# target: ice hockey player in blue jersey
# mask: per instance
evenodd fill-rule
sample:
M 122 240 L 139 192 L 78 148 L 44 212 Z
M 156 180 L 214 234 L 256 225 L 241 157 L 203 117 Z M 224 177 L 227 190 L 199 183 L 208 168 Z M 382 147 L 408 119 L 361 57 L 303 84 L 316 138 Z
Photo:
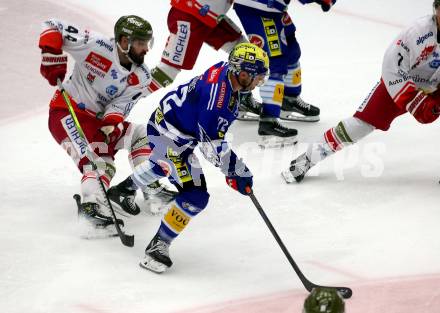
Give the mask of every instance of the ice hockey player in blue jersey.
M 235 0 L 234 8 L 248 36 L 250 42 L 256 44 L 267 52 L 270 60 L 270 76 L 268 82 L 260 90 L 263 106 L 259 108 L 251 103 L 248 107 L 241 107 L 240 116 L 245 119 L 256 115 L 246 115 L 246 111 L 259 114 L 262 109 L 258 134 L 281 133 L 287 131 L 277 127 L 276 117 L 287 120 L 315 122 L 319 120 L 320 109 L 306 102 L 300 97 L 301 89 L 301 69 L 299 60 L 301 55 L 301 50 L 295 35 L 296 29 L 287 11 L 290 0 Z M 321 5 L 322 11 L 328 11 L 337 0 L 298 0 L 303 4 L 315 2 Z
M 132 189 L 141 188 L 162 177 L 166 177 L 175 185 L 179 192 L 175 199 L 169 206 L 161 221 L 158 231 L 146 248 L 144 259 L 140 262 L 140 266 L 160 274 L 172 265 L 169 253 L 169 245 L 185 228 L 191 219 L 203 210 L 208 205 L 209 195 L 203 171 L 193 150 L 198 146 L 207 160 L 220 169 L 225 176 L 227 184 L 246 196 L 253 183 L 252 174 L 243 161 L 238 158 L 225 139 L 225 134 L 238 115 L 238 103 L 243 95 L 264 84 L 268 74 L 269 62 L 267 54 L 261 48 L 249 43 L 242 43 L 235 46 L 229 56 L 228 62 L 221 62 L 212 66 L 202 75 L 196 77 L 165 95 L 161 100 L 159 106 L 149 119 L 147 127 L 147 135 L 151 149 L 151 153 L 147 161 L 134 168 L 133 175 L 119 184 L 120 188 Z

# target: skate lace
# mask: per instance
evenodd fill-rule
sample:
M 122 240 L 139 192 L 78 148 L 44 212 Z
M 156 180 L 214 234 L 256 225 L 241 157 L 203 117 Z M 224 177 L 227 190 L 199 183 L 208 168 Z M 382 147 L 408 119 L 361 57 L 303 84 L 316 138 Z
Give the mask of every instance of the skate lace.
M 131 210 L 132 208 L 133 210 L 136 209 L 134 198 L 133 196 L 129 196 L 125 199 L 127 199 L 127 203 Z
M 305 102 L 302 98 L 298 96 L 297 98 L 297 102 L 299 106 L 308 110 L 310 109 L 311 105 L 310 103 Z
M 148 252 L 152 252 L 156 251 L 160 254 L 164 256 L 169 256 L 168 247 L 169 247 L 167 243 L 161 240 L 158 240 L 149 250 L 148 248 Z

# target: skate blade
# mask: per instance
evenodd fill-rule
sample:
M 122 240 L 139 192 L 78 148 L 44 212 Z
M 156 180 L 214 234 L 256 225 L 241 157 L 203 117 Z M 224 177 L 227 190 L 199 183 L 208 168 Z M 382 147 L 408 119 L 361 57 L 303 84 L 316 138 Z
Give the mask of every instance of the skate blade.
M 259 115 L 249 112 L 239 112 L 239 114 L 237 118 L 237 120 L 244 121 L 259 121 Z
M 141 267 L 156 273 L 160 274 L 166 271 L 168 268 L 167 266 L 155 260 L 151 257 L 149 255 L 145 255 L 143 259 L 144 260 L 141 260 L 139 264 L 140 266 Z
M 129 213 L 122 209 L 122 207 L 117 203 L 111 200 L 110 200 L 112 207 L 117 217 L 121 216 L 127 218 L 131 218 L 133 215 Z M 97 201 L 97 202 L 100 206 L 101 207 L 105 207 L 107 211 L 105 212 L 110 215 L 111 214 L 110 210 L 105 202 L 98 198 Z
M 297 136 L 282 138 L 284 137 L 270 136 L 262 136 L 259 138 L 259 142 L 258 144 L 261 149 L 265 149 L 282 148 L 291 146 L 295 145 L 298 141 L 297 140 Z
M 295 182 L 295 178 L 294 177 L 290 171 L 291 170 L 286 170 L 281 172 L 281 175 L 284 179 L 286 183 L 290 184 L 294 182 Z
M 309 122 L 317 122 L 320 120 L 320 116 L 319 115 L 315 116 L 306 116 L 302 115 L 299 113 L 287 111 L 281 111 L 280 115 L 280 119 L 288 121 L 292 121 Z
M 114 225 L 110 225 L 104 228 L 98 227 L 86 219 L 82 218 L 79 218 L 78 223 L 78 234 L 80 238 L 89 240 L 110 238 L 118 236 L 118 234 Z M 122 225 L 121 226 L 122 229 Z

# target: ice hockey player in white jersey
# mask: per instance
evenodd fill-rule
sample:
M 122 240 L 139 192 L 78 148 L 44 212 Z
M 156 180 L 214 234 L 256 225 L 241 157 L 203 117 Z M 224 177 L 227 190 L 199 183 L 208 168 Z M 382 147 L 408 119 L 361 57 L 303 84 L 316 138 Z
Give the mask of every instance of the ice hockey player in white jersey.
M 400 33 L 387 49 L 383 61 L 381 79 L 357 110 L 353 116 L 341 121 L 335 126 L 326 131 L 323 136 L 315 143 L 309 145 L 308 150 L 291 162 L 289 169 L 282 173 L 287 183 L 295 181 L 300 182 L 309 169 L 324 159 L 345 147 L 355 143 L 377 129 L 387 131 L 395 118 L 409 111 L 419 123 L 425 124 L 434 122 L 440 115 L 440 92 L 439 88 L 440 78 L 440 0 L 433 1 L 434 14 L 419 19 L 413 24 Z
M 153 39 L 153 31 L 150 24 L 142 18 L 134 15 L 123 16 L 116 22 L 114 30 L 115 39 L 111 39 L 87 29 L 83 30 L 76 26 L 56 19 L 50 19 L 43 23 L 43 29 L 38 43 L 42 51 L 41 75 L 53 86 L 57 85 L 57 79 L 64 80 L 66 74 L 68 57 L 64 52 L 68 52 L 75 61 L 74 69 L 68 80 L 64 82 L 64 87 L 69 96 L 80 124 L 88 141 L 92 145 L 99 160 L 91 160 L 98 164 L 98 171 L 93 170 L 86 155 L 87 147 L 81 138 L 60 92 L 56 91 L 50 103 L 49 116 L 49 130 L 54 138 L 67 152 L 83 175 L 81 181 L 82 203 L 79 208 L 79 217 L 86 222 L 83 236 L 100 236 L 115 233 L 114 223 L 108 210 L 104 205 L 104 195 L 95 176 L 99 174 L 107 189 L 115 173 L 114 156 L 119 149 L 129 149 L 129 162 L 134 167 L 145 160 L 149 152 L 144 127 L 125 121 L 132 108 L 140 98 L 148 94 L 147 87 L 151 80 L 150 70 L 144 65 L 144 57 L 151 47 Z M 116 188 L 108 192 L 111 199 L 115 199 L 124 210 L 131 214 L 136 214 L 140 211 L 134 201 L 134 194 L 121 194 Z
M 173 82 L 181 70 L 191 70 L 195 64 L 203 44 L 207 44 L 216 50 L 222 50 L 229 54 L 234 46 L 241 42 L 247 42 L 240 29 L 226 14 L 232 4 L 233 0 L 170 0 L 171 6 L 168 14 L 167 23 L 170 34 L 162 54 L 161 62 L 152 70 L 152 81 L 149 87 L 152 92 L 169 85 Z

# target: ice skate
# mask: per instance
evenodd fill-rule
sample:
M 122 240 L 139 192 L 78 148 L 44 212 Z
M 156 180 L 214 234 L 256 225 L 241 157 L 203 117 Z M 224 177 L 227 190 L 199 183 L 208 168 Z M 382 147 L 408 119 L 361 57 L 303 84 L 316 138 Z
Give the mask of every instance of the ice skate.
M 119 185 L 110 188 L 107 192 L 109 198 L 112 203 L 115 210 L 120 214 L 124 216 L 128 215 L 123 213 L 125 212 L 131 215 L 136 215 L 140 213 L 140 209 L 138 205 L 137 205 L 135 201 L 136 191 L 134 190 L 129 190 Z
M 284 120 L 295 121 L 311 122 L 315 122 L 319 121 L 320 117 L 320 109 L 306 102 L 299 96 L 296 97 L 284 96 L 281 109 L 280 118 Z
M 312 166 L 312 165 L 309 159 L 306 154 L 307 153 L 305 153 L 301 155 L 296 159 L 291 162 L 289 169 L 286 170 L 281 173 L 283 177 L 287 183 L 292 183 L 295 181 L 299 183 L 300 182 L 304 179 L 304 177 L 307 172 Z
M 102 213 L 98 204 L 97 203 L 87 202 L 88 203 L 83 203 L 78 206 L 78 218 L 80 237 L 87 239 L 94 239 L 112 237 L 118 235 L 112 217 L 106 215 Z M 122 220 L 118 219 L 117 221 L 121 228 L 125 225 Z
M 173 201 L 178 194 L 178 192 L 170 189 L 167 186 L 156 181 L 156 182 L 147 186 L 143 191 L 144 200 L 146 201 L 148 213 L 155 215 L 159 215 L 160 214 L 167 209 L 167 205 L 172 201 Z
M 246 121 L 258 121 L 260 116 L 262 107 L 262 103 L 261 103 L 257 101 L 253 98 L 252 93 L 249 92 L 249 93 L 242 95 L 240 99 L 239 106 L 239 111 L 237 119 L 239 120 Z
M 169 256 L 169 246 L 170 244 L 163 240 L 156 234 L 149 244 L 146 249 L 144 258 L 140 261 L 139 265 L 143 268 L 147 269 L 156 273 L 161 273 L 165 272 L 168 268 L 172 266 L 172 262 Z
M 290 128 L 284 126 L 280 124 L 277 118 L 268 117 L 264 117 L 260 119 L 259 126 L 258 135 L 260 135 L 259 142 L 259 146 L 264 149 L 265 148 L 277 148 L 291 146 L 297 143 L 297 130 Z

